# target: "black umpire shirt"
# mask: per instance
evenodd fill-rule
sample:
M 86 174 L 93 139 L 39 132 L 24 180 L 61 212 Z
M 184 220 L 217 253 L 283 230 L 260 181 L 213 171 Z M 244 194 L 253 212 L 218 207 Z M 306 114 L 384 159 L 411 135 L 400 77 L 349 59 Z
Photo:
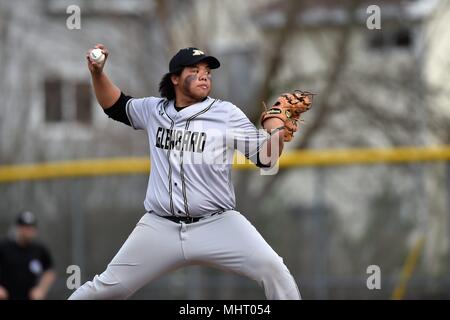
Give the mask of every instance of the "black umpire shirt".
M 36 243 L 31 243 L 25 247 L 21 247 L 16 241 L 9 239 L 0 242 L 0 284 L 8 291 L 10 300 L 25 300 L 29 299 L 29 292 L 38 282 L 42 274 L 46 271 L 52 268 L 53 263 L 50 255 L 48 251 L 43 245 Z

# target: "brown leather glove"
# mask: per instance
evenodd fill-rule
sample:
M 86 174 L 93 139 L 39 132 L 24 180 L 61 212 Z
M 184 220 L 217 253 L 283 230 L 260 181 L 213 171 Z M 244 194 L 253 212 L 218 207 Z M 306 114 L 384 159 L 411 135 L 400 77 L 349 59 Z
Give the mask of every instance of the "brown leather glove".
M 279 96 L 273 106 L 267 110 L 264 111 L 261 116 L 261 125 L 264 126 L 265 120 L 275 117 L 278 118 L 284 122 L 284 141 L 288 142 L 292 140 L 294 134 L 298 129 L 298 121 L 301 120 L 301 114 L 309 110 L 312 106 L 313 93 L 296 90 L 291 93 L 285 93 Z

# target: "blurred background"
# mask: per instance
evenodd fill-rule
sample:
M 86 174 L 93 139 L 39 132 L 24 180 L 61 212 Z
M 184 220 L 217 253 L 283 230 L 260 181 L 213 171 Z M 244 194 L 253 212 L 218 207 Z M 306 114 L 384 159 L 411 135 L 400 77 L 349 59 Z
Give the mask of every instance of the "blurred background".
M 223 66 L 214 73 L 213 96 L 237 104 L 254 123 L 258 122 L 262 101 L 272 102 L 280 93 L 299 88 L 317 93 L 313 109 L 305 115 L 305 122 L 293 141 L 285 146 L 285 152 L 301 156 L 298 150 L 317 151 L 317 160 L 324 151 L 326 162 L 299 163 L 283 167 L 277 175 L 261 176 L 258 170 L 237 170 L 233 171 L 238 207 L 281 256 L 293 274 L 304 299 L 450 299 L 450 151 L 450 84 L 448 75 L 450 70 L 450 0 L 335 1 L 329 0 L 83 0 L 0 0 L 0 236 L 7 235 L 19 210 L 31 210 L 39 219 L 40 240 L 50 248 L 54 258 L 57 279 L 49 294 L 48 299 L 66 299 L 71 292 L 66 285 L 68 265 L 80 265 L 82 283 L 103 271 L 142 215 L 148 173 L 71 175 L 70 165 L 64 176 L 46 171 L 37 178 L 21 175 L 21 165 L 38 164 L 38 171 L 47 163 L 96 159 L 106 165 L 111 159 L 127 157 L 148 158 L 148 143 L 144 132 L 137 132 L 107 118 L 96 101 L 91 88 L 85 53 L 97 43 L 104 43 L 111 51 L 105 71 L 124 92 L 135 97 L 158 95 L 157 84 L 167 70 L 169 59 L 182 47 L 195 46 L 219 58 Z M 139 291 L 133 299 L 264 299 L 263 290 L 246 278 L 203 267 L 188 267 L 163 277 Z M 369 290 L 367 267 L 375 264 L 381 269 L 381 289 Z M 369 5 L 377 5 L 380 10 L 380 29 L 368 29 Z M 73 11 L 67 10 L 72 4 L 80 8 L 80 28 L 70 29 Z M 335 150 L 348 155 L 345 165 L 333 161 L 339 157 Z M 352 149 L 362 150 L 364 160 L 352 159 Z M 383 158 L 381 150 L 385 150 L 392 156 Z

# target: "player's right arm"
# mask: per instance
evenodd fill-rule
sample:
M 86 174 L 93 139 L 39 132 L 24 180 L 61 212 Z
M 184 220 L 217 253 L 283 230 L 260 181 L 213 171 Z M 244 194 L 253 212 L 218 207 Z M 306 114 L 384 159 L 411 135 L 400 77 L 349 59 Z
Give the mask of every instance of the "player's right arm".
M 107 76 L 103 71 L 103 69 L 109 53 L 107 49 L 104 45 L 99 44 L 94 47 L 101 49 L 105 55 L 105 59 L 101 62 L 96 62 L 91 60 L 90 55 L 91 50 L 87 53 L 86 58 L 88 62 L 88 66 L 91 76 L 96 98 L 106 114 L 111 118 L 132 127 L 137 130 L 147 128 L 148 121 L 151 117 L 151 112 L 156 109 L 155 106 L 161 99 L 150 97 L 136 99 L 123 93 Z
M 90 52 L 92 49 L 86 54 L 86 58 L 88 62 L 88 67 L 91 74 L 92 81 L 95 94 L 98 102 L 103 109 L 107 109 L 113 106 L 118 100 L 121 95 L 121 91 L 108 77 L 103 71 L 104 65 L 107 60 L 109 53 L 106 47 L 102 44 L 98 44 L 94 47 L 101 49 L 105 55 L 105 59 L 101 62 L 97 62 L 93 61 L 90 57 Z
M 109 78 L 103 71 L 104 66 L 108 56 L 109 52 L 105 46 L 101 44 L 98 44 L 94 47 L 101 49 L 105 55 L 105 59 L 101 62 L 96 62 L 91 59 L 90 52 L 94 49 L 92 49 L 85 55 L 88 62 L 88 67 L 91 74 L 92 82 L 95 94 L 98 102 L 108 116 L 115 120 L 123 123 L 136 129 L 139 129 L 139 119 L 132 119 L 139 117 L 133 114 L 134 109 L 129 107 L 130 100 L 136 100 L 129 96 L 124 94 Z M 138 103 L 135 102 L 134 105 Z

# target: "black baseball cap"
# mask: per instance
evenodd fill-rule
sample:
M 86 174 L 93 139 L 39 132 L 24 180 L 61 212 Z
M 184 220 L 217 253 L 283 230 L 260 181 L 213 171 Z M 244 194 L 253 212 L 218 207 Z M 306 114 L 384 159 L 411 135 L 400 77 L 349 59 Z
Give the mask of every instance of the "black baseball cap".
M 208 56 L 201 50 L 197 48 L 193 47 L 190 47 L 179 50 L 177 54 L 174 55 L 170 61 L 169 66 L 169 72 L 172 73 L 179 71 L 184 67 L 194 65 L 200 62 L 206 62 L 211 69 L 216 69 L 220 67 L 220 63 L 218 59 L 212 56 Z
M 16 219 L 16 225 L 25 226 L 36 226 L 37 224 L 37 220 L 35 216 L 32 212 L 28 211 L 24 211 L 19 213 Z

